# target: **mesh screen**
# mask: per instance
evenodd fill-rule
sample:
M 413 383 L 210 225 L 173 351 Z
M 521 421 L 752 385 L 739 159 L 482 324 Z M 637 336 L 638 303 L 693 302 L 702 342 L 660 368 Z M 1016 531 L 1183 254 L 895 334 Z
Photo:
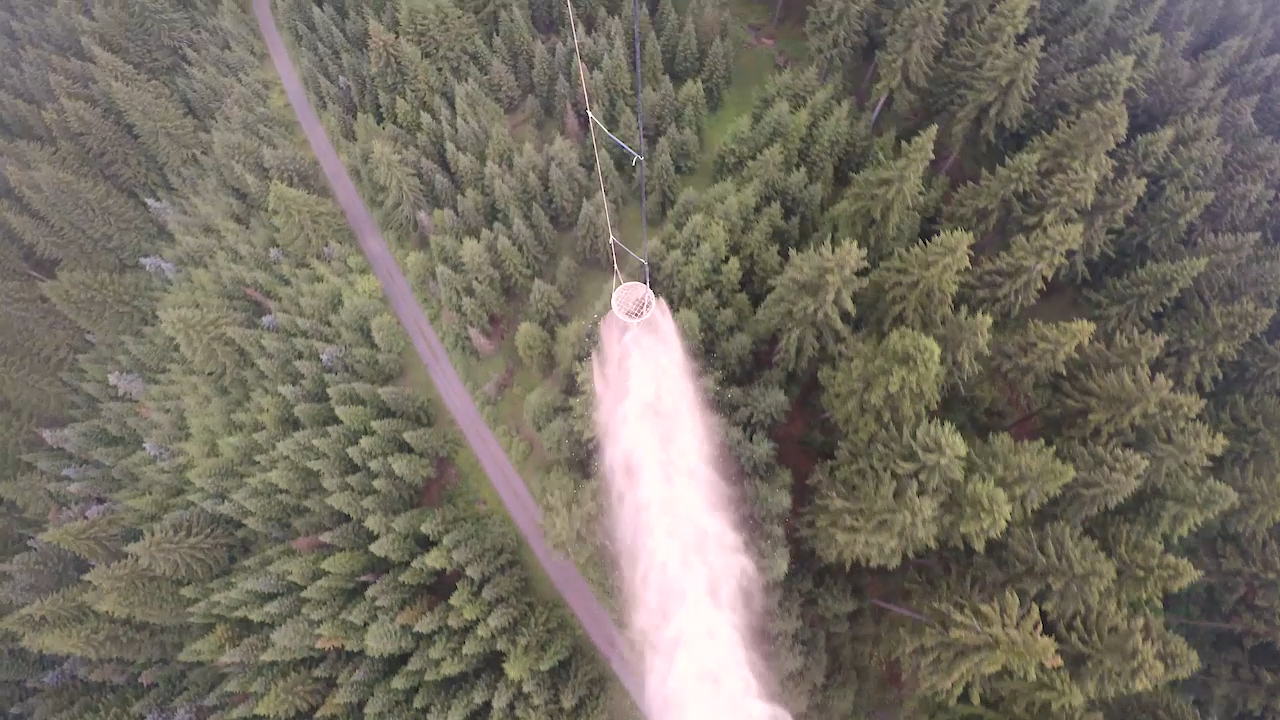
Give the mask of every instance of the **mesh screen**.
M 611 301 L 612 309 L 621 319 L 631 322 L 638 322 L 648 317 L 654 308 L 655 298 L 650 288 L 643 283 L 637 282 L 625 282 L 613 291 Z

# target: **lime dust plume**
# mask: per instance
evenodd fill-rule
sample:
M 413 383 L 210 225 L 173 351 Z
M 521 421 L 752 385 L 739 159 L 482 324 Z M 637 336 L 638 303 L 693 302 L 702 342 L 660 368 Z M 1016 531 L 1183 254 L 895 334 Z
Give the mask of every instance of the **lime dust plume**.
M 720 445 L 716 421 L 699 388 L 697 374 L 667 304 L 659 298 L 649 318 L 632 324 L 610 313 L 602 323 L 600 348 L 593 359 L 597 429 L 605 478 L 610 542 L 618 568 L 628 630 L 639 655 L 645 711 L 651 720 L 790 720 L 790 714 L 770 699 L 761 657 L 753 649 L 763 584 L 737 520 L 732 493 L 716 460 Z

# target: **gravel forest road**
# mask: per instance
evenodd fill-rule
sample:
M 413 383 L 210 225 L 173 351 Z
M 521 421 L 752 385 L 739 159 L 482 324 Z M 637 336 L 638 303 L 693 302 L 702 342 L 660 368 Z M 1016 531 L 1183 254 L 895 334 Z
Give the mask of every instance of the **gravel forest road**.
M 253 11 L 288 100 L 319 164 L 394 312 L 408 334 L 422 363 L 514 522 L 556 588 L 602 657 L 606 659 L 636 704 L 642 709 L 641 693 L 625 654 L 621 634 L 574 564 L 558 555 L 547 545 L 541 530 L 541 513 L 537 503 L 481 415 L 414 294 L 325 131 L 309 99 L 273 17 L 269 0 L 253 0 Z

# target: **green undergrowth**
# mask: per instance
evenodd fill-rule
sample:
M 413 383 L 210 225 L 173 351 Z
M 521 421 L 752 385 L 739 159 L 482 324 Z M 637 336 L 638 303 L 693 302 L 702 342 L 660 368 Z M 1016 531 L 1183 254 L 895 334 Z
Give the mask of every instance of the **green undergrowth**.
M 704 189 L 714 182 L 713 170 L 715 155 L 735 122 L 750 111 L 752 102 L 757 90 L 765 83 L 775 70 L 774 54 L 769 48 L 756 46 L 740 50 L 735 61 L 733 79 L 718 108 L 709 117 L 702 133 L 702 152 L 698 168 L 688 180 L 687 185 L 696 189 Z

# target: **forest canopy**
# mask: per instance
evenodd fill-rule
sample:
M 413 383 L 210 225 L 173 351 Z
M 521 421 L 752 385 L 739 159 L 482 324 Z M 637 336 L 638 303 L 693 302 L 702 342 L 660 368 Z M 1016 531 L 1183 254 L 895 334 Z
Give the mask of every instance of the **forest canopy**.
M 325 126 L 487 420 L 540 503 L 546 536 L 586 574 L 607 605 L 615 600 L 602 532 L 589 359 L 611 283 L 610 231 L 632 246 L 644 229 L 654 290 L 671 305 L 715 407 L 769 593 L 763 641 L 785 703 L 798 719 L 1275 720 L 1280 718 L 1280 254 L 1270 229 L 1280 215 L 1280 17 L 1258 0 L 663 0 L 574 2 L 578 49 L 558 0 L 276 0 L 273 11 Z M 298 718 L 627 719 L 636 712 L 528 555 L 408 344 L 297 126 L 246 2 L 224 0 L 9 0 L 0 14 L 0 709 L 29 720 Z M 594 119 L 637 148 L 636 73 L 644 115 L 644 188 L 630 154 L 611 144 L 594 154 L 575 52 L 580 51 Z

